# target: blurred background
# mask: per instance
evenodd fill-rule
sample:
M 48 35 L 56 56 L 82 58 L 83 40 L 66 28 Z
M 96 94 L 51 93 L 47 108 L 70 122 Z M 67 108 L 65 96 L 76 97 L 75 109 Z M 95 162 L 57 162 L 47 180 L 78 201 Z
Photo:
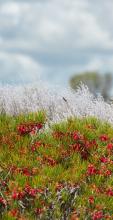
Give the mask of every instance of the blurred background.
M 81 80 L 86 83 L 94 94 L 97 95 L 100 91 L 106 100 L 112 95 L 113 79 L 112 81 L 113 73 L 113 0 L 54 0 L 0 0 L 0 84 L 18 84 L 35 82 L 39 80 L 39 78 L 53 85 L 59 85 L 63 88 L 69 85 L 74 90 L 76 89 Z

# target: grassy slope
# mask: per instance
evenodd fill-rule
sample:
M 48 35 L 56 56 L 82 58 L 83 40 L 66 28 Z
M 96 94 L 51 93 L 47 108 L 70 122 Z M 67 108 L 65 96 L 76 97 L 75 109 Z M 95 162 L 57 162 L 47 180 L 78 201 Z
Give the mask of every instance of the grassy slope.
M 43 131 L 34 135 L 20 135 L 17 130 L 17 126 L 23 123 L 36 122 L 43 123 L 46 121 L 45 114 L 41 112 L 37 114 L 22 115 L 15 117 L 0 115 L 0 182 L 0 196 L 4 201 L 0 202 L 1 218 L 4 219 L 45 219 L 63 219 L 62 216 L 66 219 L 71 219 L 75 216 L 75 219 L 113 219 L 113 149 L 112 145 L 113 133 L 113 128 L 109 125 L 101 122 L 95 118 L 75 119 L 70 119 L 66 122 L 63 122 L 52 126 L 50 131 Z M 33 189 L 37 188 L 43 191 L 41 192 L 26 192 L 26 186 L 29 185 Z M 77 190 L 79 196 L 71 197 L 71 190 L 75 189 Z M 17 194 L 24 191 L 23 197 L 19 198 Z M 59 192 L 61 200 L 57 197 Z M 112 143 L 109 148 L 108 143 Z M 44 191 L 48 189 L 48 194 Z M 3 203 L 7 200 L 7 205 Z M 54 207 L 52 210 L 52 206 L 54 201 Z

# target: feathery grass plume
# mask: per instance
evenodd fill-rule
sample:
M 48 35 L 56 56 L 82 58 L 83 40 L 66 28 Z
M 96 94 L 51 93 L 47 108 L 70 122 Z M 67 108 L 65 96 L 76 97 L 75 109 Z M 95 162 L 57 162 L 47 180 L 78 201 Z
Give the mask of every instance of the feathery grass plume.
M 57 87 L 53 89 L 52 87 L 51 90 L 48 86 L 43 83 L 38 83 L 40 84 L 35 84 L 20 86 L 13 86 L 9 85 L 5 86 L 0 86 L 0 114 L 5 113 L 11 115 L 17 115 L 23 113 L 36 112 L 40 110 L 46 110 L 50 122 L 57 122 L 65 119 L 71 116 L 81 117 L 88 116 L 94 116 L 98 118 L 109 122 L 113 124 L 113 104 L 109 104 L 105 102 L 101 96 L 99 96 L 96 98 L 90 93 L 88 87 L 82 84 L 79 86 L 77 91 L 73 93 L 70 89 L 66 89 L 62 91 L 57 88 Z

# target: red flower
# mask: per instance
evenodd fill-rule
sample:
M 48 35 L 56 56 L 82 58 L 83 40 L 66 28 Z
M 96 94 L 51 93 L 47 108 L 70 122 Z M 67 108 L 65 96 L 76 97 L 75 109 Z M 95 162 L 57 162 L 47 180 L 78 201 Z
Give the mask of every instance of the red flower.
M 90 196 L 89 199 L 88 199 L 90 204 L 94 204 L 94 197 L 92 196 Z
M 103 218 L 103 212 L 102 211 L 98 211 L 94 213 L 92 217 L 92 220 L 98 220 Z
M 7 187 L 7 185 L 6 181 L 1 181 L 1 183 L 0 183 L 3 187 Z
M 77 144 L 70 145 L 70 147 L 71 147 L 73 151 L 78 151 L 79 152 L 81 148 L 81 145 L 77 143 Z
M 97 173 L 97 170 L 93 164 L 91 164 L 88 166 L 88 170 L 87 171 L 88 175 L 93 175 Z
M 32 152 L 35 152 L 36 151 L 36 147 L 34 146 L 32 146 L 31 149 Z
M 73 139 L 75 140 L 79 140 L 80 136 L 78 133 L 79 132 L 74 132 L 73 135 Z
M 100 161 L 103 163 L 107 163 L 108 162 L 108 158 L 107 158 L 103 156 L 103 157 L 100 158 Z
M 5 207 L 7 204 L 7 202 L 4 198 L 0 197 L 0 203 L 5 209 Z
M 84 151 L 81 152 L 81 155 L 82 159 L 87 160 L 89 155 L 89 153 L 88 152 L 84 150 Z
M 29 168 L 24 168 L 23 167 L 22 172 L 25 176 L 31 176 L 31 172 L 27 169 Z
M 106 192 L 107 195 L 109 196 L 113 196 L 113 189 L 109 188 Z
M 30 187 L 32 186 L 26 185 L 25 190 L 24 188 L 24 192 L 31 196 L 31 197 L 35 197 L 36 195 L 39 191 L 38 189 L 32 188 Z
M 12 194 L 12 199 L 15 200 L 21 200 L 25 195 L 25 193 L 24 192 L 20 192 L 14 191 Z
M 37 191 L 38 190 L 34 189 L 31 188 L 29 192 L 29 195 L 33 197 L 35 197 L 37 192 Z
M 12 199 L 17 200 L 18 200 L 18 197 L 19 193 L 15 191 L 12 193 Z
M 36 126 L 37 129 L 42 129 L 43 125 L 40 123 L 39 122 Z
M 31 189 L 31 186 L 30 185 L 26 185 L 26 187 L 24 189 L 25 192 L 29 193 Z
M 112 173 L 112 171 L 110 170 L 106 170 L 105 175 L 106 176 L 110 176 Z
M 107 139 L 109 139 L 107 135 L 102 135 L 99 137 L 102 142 L 107 141 L 109 140 Z
M 19 192 L 18 195 L 18 199 L 20 200 L 24 198 L 25 194 L 25 192 Z
M 19 125 L 17 128 L 17 130 L 20 135 L 24 135 L 26 132 L 26 130 L 25 125 Z
M 41 208 L 37 208 L 35 211 L 36 215 L 40 215 L 44 210 Z
M 108 151 L 109 150 L 113 150 L 113 144 L 111 143 L 110 142 L 107 146 Z

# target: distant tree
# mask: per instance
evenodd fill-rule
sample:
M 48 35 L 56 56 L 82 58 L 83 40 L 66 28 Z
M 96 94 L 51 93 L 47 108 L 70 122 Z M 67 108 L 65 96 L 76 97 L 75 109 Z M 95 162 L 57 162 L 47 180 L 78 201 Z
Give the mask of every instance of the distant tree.
M 90 91 L 96 96 L 100 93 L 106 101 L 110 99 L 111 91 L 113 84 L 113 76 L 111 73 L 101 74 L 97 73 L 99 72 L 82 72 L 84 73 L 77 74 L 71 77 L 70 82 L 69 82 L 72 89 L 76 90 L 78 86 L 81 82 L 86 85 L 87 85 Z

